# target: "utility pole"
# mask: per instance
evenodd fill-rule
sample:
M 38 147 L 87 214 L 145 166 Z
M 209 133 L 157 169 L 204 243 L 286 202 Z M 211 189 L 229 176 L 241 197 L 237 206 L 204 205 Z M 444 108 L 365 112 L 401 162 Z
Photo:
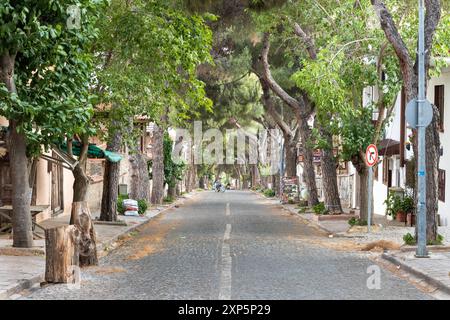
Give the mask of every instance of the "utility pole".
M 419 0 L 419 23 L 418 46 L 418 88 L 417 111 L 418 144 L 418 169 L 417 173 L 418 183 L 418 198 L 417 207 L 418 209 L 417 230 L 418 228 L 416 257 L 421 258 L 428 257 L 428 254 L 426 246 L 426 168 L 425 139 L 425 131 L 427 125 L 424 120 L 424 112 L 426 100 L 425 91 L 425 61 L 424 38 L 424 0 Z

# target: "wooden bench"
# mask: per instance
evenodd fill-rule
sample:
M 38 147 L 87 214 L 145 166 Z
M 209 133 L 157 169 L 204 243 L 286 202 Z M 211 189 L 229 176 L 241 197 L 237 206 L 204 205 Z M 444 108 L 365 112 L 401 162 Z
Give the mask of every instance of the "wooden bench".
M 32 218 L 33 230 L 33 234 L 39 238 L 43 238 L 42 236 L 38 234 L 34 231 L 35 227 L 39 228 L 45 232 L 45 228 L 35 222 L 35 217 L 40 213 L 48 209 L 50 207 L 47 205 L 36 205 L 34 206 L 30 206 L 30 209 Z M 12 223 L 12 217 L 13 209 L 11 205 L 3 205 L 5 206 L 0 206 L 0 215 L 8 221 Z M 1 227 L 0 225 L 0 233 L 6 233 L 11 231 L 12 227 L 10 225 L 6 226 Z

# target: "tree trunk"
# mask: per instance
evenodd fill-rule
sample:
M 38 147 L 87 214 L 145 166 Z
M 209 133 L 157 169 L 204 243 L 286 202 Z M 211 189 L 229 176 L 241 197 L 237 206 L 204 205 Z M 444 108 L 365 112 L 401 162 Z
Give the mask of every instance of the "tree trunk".
M 306 117 L 299 122 L 300 137 L 302 142 L 303 166 L 303 179 L 306 185 L 306 188 L 308 192 L 308 205 L 311 207 L 319 203 L 317 188 L 316 184 L 315 171 L 313 161 L 313 155 L 312 148 L 308 145 L 309 139 L 311 135 L 311 130 L 307 122 Z
M 9 134 L 7 139 L 10 165 L 10 172 L 12 188 L 12 199 L 13 215 L 12 219 L 13 233 L 13 247 L 26 247 L 28 248 L 33 246 L 32 222 L 30 207 L 31 199 L 31 192 L 29 184 L 28 157 L 26 153 L 27 145 L 26 136 L 22 133 L 17 132 L 18 123 L 15 119 L 9 119 Z M 14 73 L 15 55 L 10 54 L 6 51 L 0 57 L 0 82 L 4 83 L 7 90 L 11 93 L 17 93 L 14 77 Z
M 332 137 L 328 133 L 321 129 L 322 137 L 327 139 L 327 142 L 330 148 L 324 148 L 322 151 L 321 163 L 322 177 L 322 181 L 324 196 L 324 201 L 326 208 L 330 211 L 334 213 L 342 213 L 342 210 L 337 181 L 337 167 L 336 160 L 333 154 L 332 147 Z
M 144 155 L 136 147 L 135 153 L 130 156 L 129 158 L 131 169 L 131 178 L 132 182 L 130 188 L 130 198 L 138 200 L 144 199 L 147 203 L 150 203 L 150 182 L 148 169 L 146 160 Z
M 202 175 L 199 179 L 199 188 L 201 189 L 205 189 L 205 177 Z
M 13 232 L 13 246 L 18 247 L 29 248 L 33 246 L 32 221 L 30 208 L 31 200 L 31 190 L 29 186 L 28 163 L 26 152 L 26 148 L 27 148 L 25 135 L 17 132 L 17 122 L 14 120 L 10 120 L 10 130 L 8 147 L 10 166 L 10 171 L 12 186 L 12 200 L 13 214 L 12 218 Z
M 295 177 L 297 174 L 297 141 L 290 136 L 285 136 L 284 140 L 285 142 L 285 168 L 284 175 L 287 177 Z
M 71 220 L 80 232 L 79 251 L 80 258 L 79 261 L 81 267 L 86 266 L 98 265 L 97 249 L 96 246 L 96 235 L 91 217 L 90 211 L 86 201 L 82 201 L 80 202 L 74 202 L 72 205 Z
M 170 184 L 168 184 L 168 196 L 175 200 L 176 197 L 176 190 L 177 182 L 175 177 L 173 176 L 172 175 Z
M 280 196 L 280 175 L 278 174 L 276 174 L 272 176 L 272 188 L 277 196 Z
M 79 260 L 79 247 L 80 233 L 77 227 L 73 225 L 67 225 L 45 230 L 46 258 L 45 281 L 51 283 L 76 283 L 74 282 L 80 279 L 76 279 L 76 273 L 78 272 Z
M 112 222 L 117 221 L 117 211 L 118 189 L 119 182 L 120 176 L 120 162 L 111 162 L 108 160 L 106 160 L 105 164 L 103 184 L 103 189 L 101 206 L 100 221 L 108 221 Z M 112 138 L 107 145 L 107 150 L 113 152 L 120 152 L 122 144 L 122 134 L 119 128 L 116 128 Z
M 163 128 L 159 126 L 155 126 L 155 131 L 154 129 L 152 156 L 153 156 L 152 163 L 152 187 L 151 202 L 154 204 L 162 204 L 164 196 L 164 164 L 163 141 L 163 137 L 164 133 Z
M 87 136 L 83 136 L 81 142 L 82 144 L 79 158 L 78 163 L 75 167 L 73 171 L 74 180 L 73 187 L 73 198 L 72 202 L 81 202 L 87 200 L 87 194 L 89 186 L 89 179 L 85 171 L 87 159 L 88 145 L 88 140 Z M 72 144 L 68 142 L 67 146 L 68 146 L 69 153 L 72 157 Z M 73 224 L 72 220 L 69 224 Z
M 437 193 L 438 191 L 438 172 L 440 156 L 440 147 L 439 134 L 437 122 L 437 111 L 434 110 L 435 117 L 430 125 L 426 128 L 426 144 L 425 148 L 427 165 L 426 166 L 426 209 L 427 231 L 427 242 L 431 242 L 437 240 L 437 223 L 438 201 Z M 385 33 L 386 37 L 391 44 L 398 58 L 400 66 L 407 102 L 418 96 L 418 56 L 414 62 L 400 34 L 391 14 L 382 1 L 378 0 L 370 0 L 378 14 L 381 26 Z M 425 15 L 425 74 L 428 75 L 432 51 L 433 41 L 434 36 L 441 17 L 441 1 L 436 0 L 434 1 L 425 1 L 426 10 Z M 417 148 L 415 142 L 414 152 L 417 160 Z M 416 177 L 418 168 L 416 164 Z M 416 180 L 416 191 L 417 189 L 417 178 Z

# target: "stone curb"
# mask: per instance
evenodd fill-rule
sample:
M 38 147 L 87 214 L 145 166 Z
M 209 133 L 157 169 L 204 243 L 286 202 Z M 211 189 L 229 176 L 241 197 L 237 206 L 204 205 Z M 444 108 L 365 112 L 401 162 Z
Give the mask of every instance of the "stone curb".
M 190 200 L 194 196 L 201 192 L 195 191 L 189 193 L 190 197 L 188 198 L 179 198 L 167 207 L 163 208 L 159 212 L 145 220 L 130 227 L 125 230 L 112 238 L 97 245 L 97 249 L 99 258 L 107 255 L 110 251 L 116 248 L 114 245 L 119 239 L 119 238 L 136 230 L 137 228 L 142 226 L 149 222 L 154 218 L 158 216 L 162 213 L 168 210 L 173 208 L 178 205 L 183 201 Z M 44 281 L 46 275 L 42 274 L 28 279 L 24 279 L 19 281 L 18 283 L 12 284 L 5 290 L 0 291 L 0 300 L 8 300 L 12 295 L 20 293 L 21 291 L 29 289 L 35 285 L 40 283 Z M 108 250 L 109 247 L 111 250 Z
M 443 292 L 450 295 L 450 287 L 446 285 L 440 281 L 428 275 L 422 271 L 416 268 L 412 267 L 408 265 L 400 259 L 396 257 L 391 254 L 385 252 L 380 256 L 384 259 L 390 262 L 400 266 L 402 269 L 422 279 L 430 285 L 431 285 L 437 288 Z

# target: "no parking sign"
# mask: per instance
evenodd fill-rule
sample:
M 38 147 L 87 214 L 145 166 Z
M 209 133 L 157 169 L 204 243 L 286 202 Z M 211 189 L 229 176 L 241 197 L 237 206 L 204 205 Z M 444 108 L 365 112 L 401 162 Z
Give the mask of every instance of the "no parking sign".
M 367 147 L 366 152 L 366 163 L 369 167 L 373 167 L 378 161 L 378 152 L 377 147 L 373 144 L 371 144 Z

